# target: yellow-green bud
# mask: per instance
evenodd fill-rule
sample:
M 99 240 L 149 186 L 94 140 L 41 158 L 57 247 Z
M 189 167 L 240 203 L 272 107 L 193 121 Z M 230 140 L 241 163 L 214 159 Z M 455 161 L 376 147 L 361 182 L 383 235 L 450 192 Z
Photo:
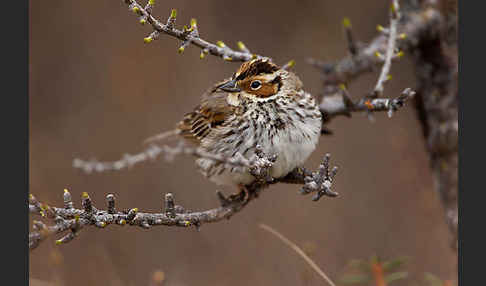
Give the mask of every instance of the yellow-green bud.
M 288 68 L 293 68 L 291 67 L 295 66 L 295 59 L 294 61 L 293 59 L 289 61 L 286 65 Z
M 351 22 L 349 18 L 345 17 L 342 22 L 342 23 L 345 29 L 346 28 L 351 28 Z
M 171 17 L 172 18 L 176 18 L 177 14 L 177 10 L 176 9 L 172 9 L 171 12 L 170 18 Z
M 154 5 L 155 4 L 155 0 L 149 0 L 148 3 L 150 5 Z
M 57 245 L 58 245 L 62 244 L 62 240 L 58 239 L 60 240 L 56 240 L 55 243 Z
M 246 50 L 246 47 L 242 41 L 238 41 L 237 44 L 238 48 L 243 51 L 244 50 Z
M 146 42 L 147 44 L 153 41 L 153 38 L 150 37 L 146 37 L 143 39 L 145 44 Z
M 137 13 L 141 10 L 136 6 L 132 8 L 132 11 L 135 13 Z
M 194 18 L 192 18 L 190 22 L 190 24 L 192 27 L 196 27 L 197 23 L 197 20 Z
M 185 49 L 184 45 L 183 47 L 182 45 L 180 48 L 179 46 L 178 53 L 183 53 Z
M 87 192 L 83 192 L 82 194 L 82 198 L 85 199 L 89 198 L 89 196 Z
M 226 47 L 225 46 L 224 42 L 220 41 L 218 41 L 217 40 L 216 45 L 222 48 Z
M 147 21 L 143 18 L 141 19 L 140 19 L 139 23 L 140 21 L 140 24 L 144 25 L 146 22 Z

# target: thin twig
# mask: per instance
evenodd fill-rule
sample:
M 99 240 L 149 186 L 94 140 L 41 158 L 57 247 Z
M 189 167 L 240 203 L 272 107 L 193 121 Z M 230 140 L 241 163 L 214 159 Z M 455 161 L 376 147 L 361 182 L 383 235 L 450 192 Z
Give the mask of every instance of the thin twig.
M 393 0 L 391 9 L 390 10 L 390 25 L 387 45 L 384 63 L 379 77 L 373 92 L 373 97 L 381 97 L 383 94 L 385 80 L 386 82 L 389 78 L 389 74 L 391 66 L 392 59 L 395 54 L 395 49 L 397 37 L 397 32 L 399 20 L 401 15 L 398 0 Z
M 352 27 L 351 22 L 349 18 L 344 18 L 343 21 L 343 26 L 347 42 L 348 46 L 348 50 L 351 56 L 357 55 L 358 51 L 357 45 L 354 39 L 352 31 Z
M 345 18 L 343 22 L 350 51 L 350 56 L 336 63 L 327 63 L 314 60 L 309 60 L 310 64 L 320 69 L 324 74 L 324 84 L 325 88 L 319 105 L 323 118 L 323 124 L 327 123 L 337 115 L 345 115 L 350 117 L 353 112 L 359 112 L 364 111 L 368 112 L 368 118 L 372 119 L 371 112 L 386 111 L 390 118 L 397 109 L 403 106 L 406 101 L 414 96 L 415 92 L 411 88 L 406 88 L 398 97 L 391 99 L 383 99 L 384 84 L 392 77 L 389 75 L 391 67 L 392 60 L 403 56 L 403 51 L 397 52 L 398 40 L 406 41 L 408 37 L 406 33 L 398 33 L 401 15 L 400 7 L 397 0 L 392 0 L 392 5 L 390 11 L 390 28 L 385 28 L 378 25 L 378 30 L 381 34 L 368 45 L 360 48 L 355 44 L 351 32 L 351 24 L 349 19 Z M 374 87 L 372 93 L 366 93 L 364 97 L 357 101 L 353 102 L 346 89 L 346 84 L 360 74 L 366 72 L 373 71 L 375 66 L 382 64 L 380 74 Z M 415 27 L 406 26 L 401 28 L 410 32 L 415 38 L 420 30 Z M 330 134 L 332 133 L 327 127 L 323 125 L 322 134 Z M 413 21 L 416 21 L 423 25 L 428 22 L 413 17 Z
M 260 222 L 259 227 L 273 234 L 288 246 L 291 248 L 299 255 L 310 265 L 313 270 L 317 272 L 319 276 L 325 280 L 329 285 L 334 286 L 336 286 L 335 285 L 329 277 L 322 270 L 310 257 L 305 254 L 305 252 L 294 243 L 288 239 L 283 235 L 276 230 L 265 224 L 261 223 Z
M 131 154 L 125 154 L 120 160 L 105 162 L 99 161 L 95 159 L 89 160 L 85 160 L 77 158 L 73 159 L 73 167 L 81 169 L 87 173 L 91 173 L 92 171 L 101 172 L 130 168 L 136 164 L 143 162 L 150 159 L 154 160 L 159 156 L 164 155 L 165 160 L 172 161 L 174 157 L 181 154 L 190 155 L 200 158 L 207 158 L 219 163 L 234 167 L 236 171 L 244 172 L 245 168 L 249 168 L 257 164 L 258 158 L 254 156 L 248 159 L 237 153 L 232 157 L 223 156 L 222 154 L 215 154 L 204 151 L 202 148 L 195 148 L 187 146 L 182 139 L 174 148 L 167 145 L 159 146 L 153 143 L 141 152 L 133 155 Z
M 367 45 L 360 48 L 355 56 L 349 56 L 334 62 L 326 62 L 315 59 L 307 59 L 308 63 L 322 72 L 324 76 L 323 80 L 324 86 L 336 86 L 348 83 L 365 73 L 375 71 L 377 66 L 383 65 L 383 56 L 377 57 L 377 54 L 381 55 L 386 50 L 389 38 L 389 33 L 386 33 L 387 29 L 379 29 L 380 33 Z M 424 32 L 429 30 L 433 33 L 437 33 L 437 26 L 439 26 L 441 20 L 441 16 L 435 8 L 427 8 L 417 12 L 411 13 L 407 13 L 407 20 L 402 24 L 398 22 L 398 40 L 397 47 L 406 53 L 411 53 L 413 48 L 420 42 L 420 39 Z
M 251 53 L 245 45 L 241 42 L 237 42 L 240 51 L 236 51 L 228 47 L 221 41 L 219 41 L 215 44 L 213 44 L 201 38 L 200 39 L 196 20 L 192 19 L 189 27 L 184 26 L 183 30 L 176 29 L 175 26 L 177 11 L 173 9 L 169 18 L 165 24 L 153 17 L 151 13 L 153 2 L 153 0 L 149 0 L 149 4 L 144 7 L 139 4 L 134 0 L 124 0 L 125 4 L 127 4 L 130 10 L 137 14 L 141 18 L 139 22 L 143 24 L 147 22 L 151 25 L 154 30 L 155 31 L 143 40 L 147 43 L 149 43 L 158 38 L 160 33 L 163 33 L 174 37 L 182 41 L 179 51 L 181 54 L 187 46 L 191 44 L 201 48 L 201 52 L 200 59 L 204 58 L 206 54 L 209 54 L 220 57 L 228 61 L 247 61 L 256 58 L 262 58 L 263 56 Z

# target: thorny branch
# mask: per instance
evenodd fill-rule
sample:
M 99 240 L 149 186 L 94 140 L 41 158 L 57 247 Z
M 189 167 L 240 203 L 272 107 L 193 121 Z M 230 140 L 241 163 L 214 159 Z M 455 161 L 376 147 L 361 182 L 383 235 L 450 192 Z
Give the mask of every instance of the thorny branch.
M 62 238 L 56 240 L 56 244 L 68 243 L 77 236 L 82 228 L 86 226 L 94 226 L 100 228 L 104 228 L 110 224 L 123 226 L 124 225 L 138 226 L 147 229 L 153 226 L 170 226 L 187 227 L 194 226 L 198 229 L 203 223 L 217 222 L 229 218 L 243 208 L 252 200 L 258 196 L 261 191 L 270 185 L 278 183 L 303 184 L 301 194 L 315 193 L 314 202 L 324 195 L 334 197 L 338 194 L 330 190 L 338 168 L 329 169 L 329 154 L 325 155 L 324 162 L 320 166 L 318 172 L 312 172 L 302 168 L 297 168 L 285 177 L 276 179 L 269 176 L 269 170 L 277 158 L 274 156 L 267 156 L 257 147 L 256 155 L 250 161 L 228 162 L 230 164 L 250 164 L 250 172 L 256 179 L 252 184 L 245 186 L 245 190 L 237 194 L 233 194 L 227 197 L 220 192 L 216 193 L 221 205 L 220 207 L 204 211 L 191 211 L 175 204 L 173 195 L 169 193 L 165 195 L 164 203 L 165 209 L 162 213 L 151 213 L 139 212 L 138 207 L 122 211 L 116 211 L 115 198 L 113 194 L 107 194 L 107 210 L 97 209 L 86 192 L 82 194 L 82 209 L 74 208 L 70 192 L 65 189 L 64 194 L 64 207 L 59 208 L 40 203 L 32 194 L 29 198 L 29 210 L 31 214 L 37 214 L 55 223 L 50 227 L 40 221 L 33 221 L 33 230 L 29 235 L 29 249 L 34 249 L 48 236 L 58 234 L 65 234 Z

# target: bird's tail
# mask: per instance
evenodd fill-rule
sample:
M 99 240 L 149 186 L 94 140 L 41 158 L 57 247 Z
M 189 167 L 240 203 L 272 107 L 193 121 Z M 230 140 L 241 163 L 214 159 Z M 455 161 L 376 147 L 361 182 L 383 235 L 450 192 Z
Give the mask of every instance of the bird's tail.
M 168 139 L 172 139 L 176 138 L 176 136 L 180 134 L 180 130 L 176 129 L 175 129 L 173 130 L 172 130 L 160 133 L 156 135 L 152 136 L 148 138 L 143 141 L 143 144 L 148 144 L 157 142 Z

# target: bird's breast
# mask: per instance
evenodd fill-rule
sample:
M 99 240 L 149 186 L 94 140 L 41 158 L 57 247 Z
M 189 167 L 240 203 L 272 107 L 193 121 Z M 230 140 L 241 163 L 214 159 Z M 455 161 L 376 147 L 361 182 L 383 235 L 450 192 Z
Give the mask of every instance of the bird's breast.
M 294 99 L 284 99 L 266 104 L 258 103 L 246 107 L 246 112 L 242 115 L 234 114 L 228 120 L 226 125 L 220 129 L 217 135 L 208 139 L 203 145 L 211 152 L 223 154 L 230 157 L 234 156 L 237 152 L 247 158 L 252 157 L 258 144 L 267 155 L 277 155 L 277 159 L 269 173 L 276 178 L 284 176 L 297 167 L 302 165 L 314 150 L 319 140 L 321 127 L 321 114 L 314 102 L 313 98 L 308 93 Z M 214 169 L 213 164 L 208 160 L 200 160 L 207 170 L 211 169 L 210 179 L 216 182 L 239 184 L 249 184 L 254 179 L 251 175 L 238 173 L 229 168 L 220 165 Z

